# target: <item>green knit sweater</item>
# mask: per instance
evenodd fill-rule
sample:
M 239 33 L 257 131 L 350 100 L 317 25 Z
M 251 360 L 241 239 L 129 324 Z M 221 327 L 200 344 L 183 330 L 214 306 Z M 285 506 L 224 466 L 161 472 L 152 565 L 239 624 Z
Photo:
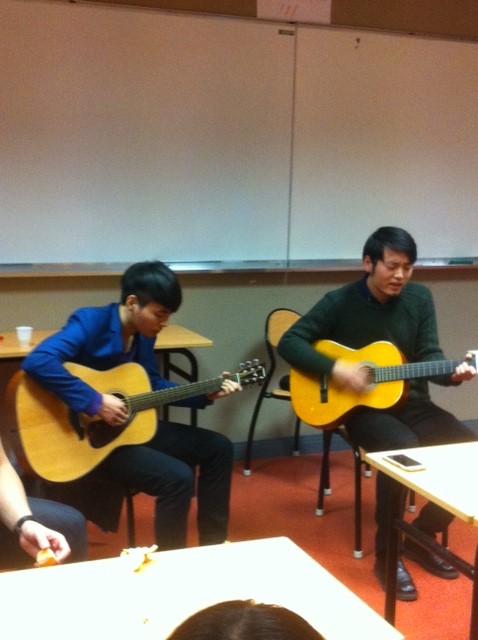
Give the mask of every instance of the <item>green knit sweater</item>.
M 395 345 L 409 362 L 420 362 L 446 359 L 438 343 L 437 326 L 434 304 L 430 291 L 424 286 L 412 283 L 408 284 L 397 298 L 386 304 L 380 304 L 363 296 L 356 281 L 328 293 L 305 315 L 286 332 L 279 343 L 278 352 L 292 367 L 308 373 L 329 374 L 335 362 L 318 353 L 312 346 L 317 340 L 328 339 L 353 349 L 360 349 L 378 340 L 388 341 Z M 429 398 L 428 381 L 420 378 L 410 381 L 410 398 Z M 449 376 L 432 377 L 433 382 L 447 386 L 452 384 Z

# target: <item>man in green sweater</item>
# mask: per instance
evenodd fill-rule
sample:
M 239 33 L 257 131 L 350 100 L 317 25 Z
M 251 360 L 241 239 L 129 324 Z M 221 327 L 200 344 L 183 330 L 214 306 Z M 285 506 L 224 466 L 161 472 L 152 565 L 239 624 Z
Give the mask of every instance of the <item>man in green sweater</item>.
M 334 359 L 319 353 L 313 346 L 317 340 L 328 339 L 350 349 L 361 349 L 376 341 L 389 341 L 402 353 L 408 362 L 444 361 L 444 355 L 439 345 L 434 304 L 430 291 L 425 286 L 409 283 L 417 255 L 416 243 L 407 231 L 395 227 L 381 227 L 368 238 L 363 249 L 364 276 L 360 280 L 328 293 L 282 337 L 277 351 L 295 369 L 330 380 L 335 387 L 351 394 L 361 394 L 371 384 L 368 371 L 345 356 Z M 388 409 L 357 408 L 344 418 L 350 440 L 370 452 L 476 440 L 477 436 L 452 415 L 430 401 L 427 378 L 418 378 L 411 381 L 407 401 Z M 376 504 L 375 574 L 383 588 L 385 580 L 385 559 L 387 528 L 394 491 L 403 491 L 402 486 L 381 473 L 377 473 Z M 452 566 L 410 541 L 406 541 L 403 555 L 423 566 L 429 573 L 451 580 L 459 576 Z M 423 508 L 414 523 L 419 529 L 432 536 L 441 531 L 452 521 L 452 515 L 429 502 Z M 446 386 L 459 384 L 474 377 L 477 373 L 470 361 L 471 354 L 467 354 L 463 361 L 452 374 L 430 377 L 430 381 Z M 417 600 L 417 589 L 401 559 L 397 571 L 397 598 L 406 601 Z

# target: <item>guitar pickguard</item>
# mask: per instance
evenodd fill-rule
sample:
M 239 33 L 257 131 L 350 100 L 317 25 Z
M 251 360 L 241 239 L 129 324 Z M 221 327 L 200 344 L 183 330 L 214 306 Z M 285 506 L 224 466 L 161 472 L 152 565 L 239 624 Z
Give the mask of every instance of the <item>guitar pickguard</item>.
M 19 449 L 29 466 L 38 476 L 53 482 L 70 482 L 90 472 L 118 447 L 140 445 L 148 442 L 155 436 L 158 420 L 157 407 L 206 393 L 219 391 L 224 381 L 223 376 L 186 385 L 179 385 L 152 392 L 148 374 L 138 363 L 125 363 L 106 371 L 94 370 L 76 363 L 64 363 L 65 368 L 72 375 L 78 377 L 102 394 L 113 394 L 124 402 L 129 417 L 122 425 L 111 427 L 104 420 L 69 411 L 69 407 L 56 396 L 23 373 L 17 377 L 9 388 L 15 410 L 19 436 Z M 257 362 L 248 362 L 233 376 L 243 385 L 256 384 L 265 379 L 264 367 Z
M 119 426 L 112 427 L 102 420 L 95 420 L 88 424 L 86 428 L 86 435 L 91 446 L 95 449 L 99 449 L 110 444 L 116 440 L 130 424 L 134 418 L 134 416 L 130 416 L 126 422 Z

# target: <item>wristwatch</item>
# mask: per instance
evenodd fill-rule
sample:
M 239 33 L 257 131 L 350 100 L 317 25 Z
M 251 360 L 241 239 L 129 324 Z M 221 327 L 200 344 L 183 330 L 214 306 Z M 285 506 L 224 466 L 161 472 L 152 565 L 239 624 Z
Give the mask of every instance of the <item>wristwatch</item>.
M 36 518 L 31 514 L 29 514 L 20 518 L 16 523 L 13 530 L 18 536 L 21 534 L 21 529 L 23 525 L 26 521 L 31 521 L 38 522 Z

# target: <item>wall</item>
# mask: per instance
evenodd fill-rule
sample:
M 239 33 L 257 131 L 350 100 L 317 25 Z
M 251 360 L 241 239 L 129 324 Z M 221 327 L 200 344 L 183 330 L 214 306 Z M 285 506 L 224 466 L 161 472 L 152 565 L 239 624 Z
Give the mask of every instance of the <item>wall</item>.
M 326 291 L 358 276 L 357 272 L 332 272 L 327 273 L 246 273 L 181 276 L 186 298 L 183 306 L 173 320 L 214 339 L 215 347 L 197 352 L 202 379 L 225 369 L 232 368 L 241 360 L 253 357 L 264 357 L 262 338 L 265 317 L 270 310 L 278 306 L 289 306 L 303 313 Z M 28 323 L 39 329 L 59 327 L 70 311 L 78 306 L 106 303 L 117 298 L 118 277 L 85 276 L 73 278 L 0 278 L 1 330 L 12 330 L 18 324 Z M 478 6 L 474 0 L 462 0 L 458 5 L 452 0 L 429 3 L 418 3 L 408 0 L 399 3 L 380 0 L 368 0 L 357 3 L 352 0 L 333 0 L 332 21 L 341 25 L 478 37 Z M 467 349 L 478 348 L 478 291 L 476 270 L 459 270 L 425 269 L 416 271 L 415 280 L 430 286 L 435 297 L 442 344 L 448 357 L 460 357 Z M 245 440 L 257 390 L 251 389 L 227 401 L 220 402 L 200 415 L 200 424 L 222 431 L 239 443 Z M 254 15 L 255 2 L 210 1 L 166 2 L 159 0 L 129 0 L 128 4 L 239 15 Z M 457 389 L 434 388 L 434 398 L 463 419 L 478 419 L 477 381 Z M 267 402 L 257 432 L 257 438 L 276 438 L 291 435 L 292 421 L 287 404 Z M 305 434 L 316 433 L 310 429 L 304 429 Z M 433 7 L 427 13 L 423 5 Z
M 243 360 L 265 357 L 263 342 L 264 321 L 268 312 L 277 306 L 287 306 L 304 313 L 327 291 L 359 276 L 358 272 L 337 272 L 333 273 L 247 273 L 181 276 L 184 292 L 184 304 L 172 320 L 213 339 L 215 347 L 196 351 L 202 379 L 215 376 L 224 370 L 232 370 Z M 0 307 L 2 311 L 2 330 L 12 330 L 18 324 L 28 323 L 39 329 L 60 327 L 70 311 L 79 306 L 102 304 L 117 299 L 118 277 L 76 277 L 72 278 L 0 278 Z M 414 275 L 416 281 L 430 286 L 435 298 L 442 345 L 448 358 L 458 358 L 469 349 L 478 348 L 478 293 L 476 271 L 463 269 L 452 271 L 417 269 Z M 199 424 L 224 432 L 238 444 L 245 441 L 254 403 L 257 396 L 257 387 L 251 387 L 233 398 L 220 402 L 200 413 Z M 456 389 L 433 387 L 434 399 L 463 419 L 478 419 L 477 380 Z M 287 403 L 266 401 L 257 430 L 257 439 L 287 437 L 291 435 L 293 422 Z M 309 435 L 318 433 L 310 428 L 304 428 L 303 433 Z M 174 416 L 181 419 L 180 410 L 176 410 Z
M 365 28 L 451 36 L 478 39 L 478 4 L 473 0 L 437 0 L 429 1 L 403 0 L 399 2 L 394 0 L 332 0 L 331 21 L 333 25 Z M 156 7 L 165 9 L 253 17 L 257 15 L 257 2 L 253 0 L 242 0 L 238 2 L 231 0 L 100 0 L 104 3 Z M 293 5 L 293 2 L 283 4 Z

